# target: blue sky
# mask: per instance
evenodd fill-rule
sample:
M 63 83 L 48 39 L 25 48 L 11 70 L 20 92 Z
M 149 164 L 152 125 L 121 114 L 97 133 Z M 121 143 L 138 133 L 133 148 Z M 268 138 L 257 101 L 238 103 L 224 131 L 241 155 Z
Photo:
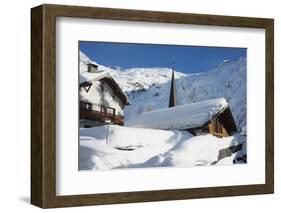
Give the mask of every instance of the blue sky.
M 223 60 L 228 59 L 232 61 L 239 60 L 240 57 L 246 57 L 247 48 L 213 47 L 188 46 L 174 45 L 136 44 L 123 43 L 101 42 L 92 42 L 80 41 L 79 46 L 80 50 L 93 60 L 100 64 L 113 67 L 118 66 L 124 69 L 126 68 L 145 67 L 174 67 L 176 70 L 188 73 L 195 73 L 207 71 L 219 65 Z M 172 61 L 176 62 L 172 66 Z

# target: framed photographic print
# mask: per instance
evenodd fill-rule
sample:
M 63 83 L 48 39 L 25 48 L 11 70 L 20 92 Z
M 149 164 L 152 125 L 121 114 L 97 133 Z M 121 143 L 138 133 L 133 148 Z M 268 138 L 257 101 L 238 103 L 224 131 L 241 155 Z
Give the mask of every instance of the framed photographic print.
M 274 188 L 274 72 L 274 19 L 223 16 L 147 11 L 55 5 L 42 5 L 31 9 L 31 72 L 32 92 L 31 109 L 32 113 L 31 170 L 31 203 L 42 208 L 168 200 L 274 193 Z

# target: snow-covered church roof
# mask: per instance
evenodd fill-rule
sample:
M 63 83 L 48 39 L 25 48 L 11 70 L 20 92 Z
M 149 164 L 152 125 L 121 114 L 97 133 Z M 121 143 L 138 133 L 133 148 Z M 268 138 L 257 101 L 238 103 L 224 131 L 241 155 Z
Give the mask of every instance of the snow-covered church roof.
M 169 108 L 162 109 L 144 113 L 140 115 L 134 117 L 129 120 L 125 121 L 125 126 L 144 128 L 163 129 L 176 130 L 193 128 L 197 127 L 201 127 L 214 117 L 216 115 L 228 107 L 227 101 L 223 98 L 219 98 L 215 99 L 207 100 L 200 102 L 182 105 L 177 106 Z

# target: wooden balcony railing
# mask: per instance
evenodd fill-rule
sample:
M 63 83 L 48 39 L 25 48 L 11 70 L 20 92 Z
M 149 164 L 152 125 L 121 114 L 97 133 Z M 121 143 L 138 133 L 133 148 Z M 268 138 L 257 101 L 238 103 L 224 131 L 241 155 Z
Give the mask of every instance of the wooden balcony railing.
M 82 109 L 80 107 L 80 119 L 86 119 L 95 121 L 100 122 L 105 122 L 106 120 L 110 120 L 112 123 L 122 125 L 124 124 L 124 120 L 123 116 L 111 114 L 109 114 L 94 110 Z

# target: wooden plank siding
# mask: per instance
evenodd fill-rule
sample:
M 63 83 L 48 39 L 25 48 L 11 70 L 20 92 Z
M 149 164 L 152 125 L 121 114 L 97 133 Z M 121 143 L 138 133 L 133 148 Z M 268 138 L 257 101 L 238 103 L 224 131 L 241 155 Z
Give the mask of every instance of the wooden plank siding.
M 215 136 L 220 137 L 226 137 L 230 136 L 229 132 L 226 129 L 224 125 L 217 116 L 216 118 L 212 119 L 208 125 L 208 133 L 209 133 Z
M 101 113 L 100 111 L 90 110 L 81 110 L 80 108 L 80 119 L 86 119 L 95 121 L 100 122 L 105 122 L 106 120 L 110 120 L 111 122 L 115 124 L 122 125 L 124 124 L 124 120 L 123 116 L 118 115 L 114 115 L 105 113 Z
M 217 137 L 228 137 L 232 135 L 236 132 L 238 131 L 233 117 L 231 111 L 229 107 L 228 107 L 224 109 L 214 117 L 203 125 L 202 127 L 198 127 L 186 129 L 186 130 L 195 135 L 206 134 L 211 134 Z

